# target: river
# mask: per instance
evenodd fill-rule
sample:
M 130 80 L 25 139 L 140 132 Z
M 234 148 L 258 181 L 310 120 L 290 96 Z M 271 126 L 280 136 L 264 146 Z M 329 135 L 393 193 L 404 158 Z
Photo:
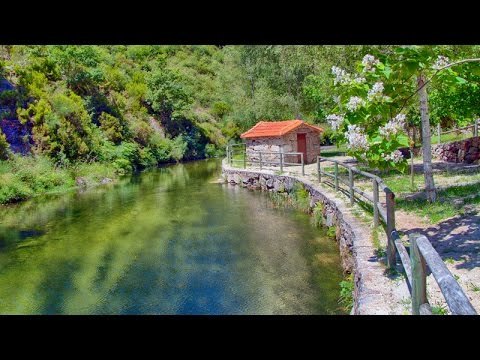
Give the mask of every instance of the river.
M 204 160 L 160 168 L 122 179 L 119 183 L 100 186 L 92 189 L 38 197 L 17 205 L 0 206 L 0 314 L 342 314 L 338 301 L 342 274 L 337 243 L 326 237 L 325 232 L 311 226 L 309 216 L 292 209 L 278 208 L 266 194 L 226 184 L 215 183 L 221 172 L 221 162 L 217 160 Z

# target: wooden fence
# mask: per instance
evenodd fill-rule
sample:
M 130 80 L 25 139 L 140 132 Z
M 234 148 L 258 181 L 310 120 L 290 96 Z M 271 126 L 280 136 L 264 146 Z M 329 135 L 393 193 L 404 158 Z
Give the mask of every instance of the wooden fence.
M 460 128 L 458 128 L 446 131 L 442 131 L 440 123 L 438 124 L 437 125 L 437 132 L 436 130 L 437 136 L 437 143 L 434 145 L 438 144 L 441 144 L 441 135 L 452 133 L 459 133 L 460 135 L 460 132 L 471 128 L 473 137 L 478 137 L 478 128 L 480 120 L 480 119 L 476 119 L 473 124 Z M 433 130 L 432 133 L 433 135 Z
M 445 299 L 452 314 L 459 315 L 476 315 L 476 311 L 459 285 L 429 241 L 425 236 L 418 234 L 409 235 L 410 244 L 408 252 L 397 232 L 395 224 L 395 195 L 378 176 L 360 170 L 353 166 L 348 165 L 340 161 L 318 156 L 317 161 L 318 182 L 322 183 L 322 175 L 332 177 L 334 190 L 339 191 L 339 183 L 346 185 L 351 205 L 355 200 L 355 195 L 362 196 L 358 200 L 363 199 L 373 207 L 374 226 L 378 226 L 382 220 L 387 236 L 387 266 L 391 269 L 395 268 L 397 263 L 397 255 L 400 259 L 402 266 L 407 278 L 412 300 L 412 313 L 416 315 L 420 314 L 424 315 L 432 313 L 426 294 L 426 266 L 428 265 Z M 371 194 L 354 186 L 354 174 L 358 174 L 371 180 L 372 188 Z M 330 162 L 334 164 L 334 173 L 324 172 L 321 167 L 321 162 Z M 349 176 L 348 182 L 339 177 L 339 166 L 347 169 Z M 380 191 L 385 192 L 385 208 L 379 200 Z
M 283 152 L 281 148 L 280 151 L 276 152 L 249 150 L 251 153 L 255 153 L 259 156 L 257 161 L 247 156 L 246 146 L 243 142 L 242 144 L 232 144 L 228 145 L 226 151 L 228 163 L 232 166 L 235 164 L 241 164 L 242 168 L 246 168 L 248 164 L 254 165 L 255 164 L 259 166 L 260 170 L 262 170 L 263 166 L 279 166 L 281 172 L 283 172 L 285 166 L 302 166 L 302 175 L 305 175 L 305 169 L 304 154 L 300 152 Z M 285 156 L 292 156 L 299 157 L 300 161 L 297 163 L 285 161 Z M 268 155 L 273 155 L 274 158 L 278 157 L 277 161 L 268 158 Z M 236 159 L 234 155 L 241 155 L 241 159 Z M 238 151 L 235 149 L 241 149 Z

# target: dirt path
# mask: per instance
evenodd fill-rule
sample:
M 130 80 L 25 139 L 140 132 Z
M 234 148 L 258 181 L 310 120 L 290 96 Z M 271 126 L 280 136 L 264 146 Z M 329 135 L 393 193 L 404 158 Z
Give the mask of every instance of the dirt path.
M 479 315 L 480 313 L 480 215 L 476 214 L 453 217 L 434 225 L 428 224 L 421 220 L 418 216 L 401 211 L 396 211 L 396 219 L 397 229 L 407 235 L 411 233 L 420 233 L 428 237 L 433 246 L 444 261 L 447 267 L 457 280 Z M 441 292 L 431 274 L 427 277 L 428 291 L 428 296 L 432 305 L 438 306 L 446 308 L 446 303 Z M 476 210 L 480 210 L 479 206 Z

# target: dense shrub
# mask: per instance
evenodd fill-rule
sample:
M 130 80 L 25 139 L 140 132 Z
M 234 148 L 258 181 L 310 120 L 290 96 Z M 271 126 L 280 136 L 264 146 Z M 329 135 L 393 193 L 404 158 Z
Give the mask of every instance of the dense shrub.
M 122 135 L 123 130 L 122 126 L 119 120 L 115 117 L 107 113 L 102 112 L 99 118 L 100 128 L 104 133 L 109 140 L 115 144 L 119 144 L 123 138 L 123 133 Z
M 0 160 L 7 160 L 10 154 L 10 146 L 6 139 L 6 135 L 5 137 L 0 127 Z

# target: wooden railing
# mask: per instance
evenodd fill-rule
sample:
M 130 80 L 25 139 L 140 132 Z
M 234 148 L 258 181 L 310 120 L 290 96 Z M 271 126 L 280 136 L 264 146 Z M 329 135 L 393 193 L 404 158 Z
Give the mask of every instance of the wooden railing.
M 439 144 L 441 144 L 441 135 L 457 132 L 459 132 L 463 130 L 466 130 L 471 128 L 473 133 L 473 137 L 478 137 L 479 133 L 478 132 L 478 128 L 480 120 L 480 119 L 476 119 L 473 124 L 460 128 L 458 128 L 446 131 L 442 131 L 440 123 L 438 124 L 437 125 L 437 132 L 436 130 L 437 136 L 437 143 L 434 145 Z
M 279 152 L 273 152 L 254 150 L 249 150 L 250 153 L 258 154 L 258 160 L 255 160 L 247 156 L 246 145 L 242 143 L 243 144 L 232 144 L 228 145 L 226 150 L 228 162 L 232 167 L 234 163 L 241 163 L 245 169 L 248 164 L 257 164 L 262 171 L 263 166 L 279 166 L 281 172 L 283 172 L 285 166 L 302 166 L 302 175 L 305 175 L 305 167 L 304 154 L 300 152 L 283 152 L 281 148 Z M 285 161 L 286 156 L 291 156 L 300 157 L 300 161 L 297 163 Z M 241 148 L 242 159 L 235 159 L 233 155 L 239 155 L 240 153 L 235 151 L 236 148 Z M 278 161 L 273 161 L 272 159 L 268 159 L 267 155 L 274 155 L 274 157 L 278 157 Z
M 322 183 L 322 175 L 333 178 L 333 186 L 335 190 L 339 191 L 339 182 L 347 186 L 350 202 L 353 206 L 355 199 L 355 194 L 359 195 L 373 207 L 374 227 L 378 226 L 382 219 L 387 237 L 387 267 L 393 270 L 396 266 L 398 255 L 407 278 L 412 300 L 412 313 L 416 315 L 421 314 L 432 314 L 426 294 L 426 265 L 428 265 L 447 303 L 452 314 L 459 315 L 477 315 L 475 310 L 459 285 L 429 241 L 425 236 L 418 234 L 409 235 L 410 242 L 409 253 L 398 235 L 395 225 L 395 195 L 386 185 L 380 177 L 360 170 L 335 159 L 324 158 L 317 156 L 317 167 L 318 181 Z M 369 193 L 354 186 L 354 173 L 371 179 L 373 192 Z M 334 164 L 334 174 L 321 170 L 321 162 L 330 162 Z M 339 166 L 348 170 L 349 180 L 345 181 L 339 177 Z M 385 208 L 379 200 L 380 191 L 385 192 Z

